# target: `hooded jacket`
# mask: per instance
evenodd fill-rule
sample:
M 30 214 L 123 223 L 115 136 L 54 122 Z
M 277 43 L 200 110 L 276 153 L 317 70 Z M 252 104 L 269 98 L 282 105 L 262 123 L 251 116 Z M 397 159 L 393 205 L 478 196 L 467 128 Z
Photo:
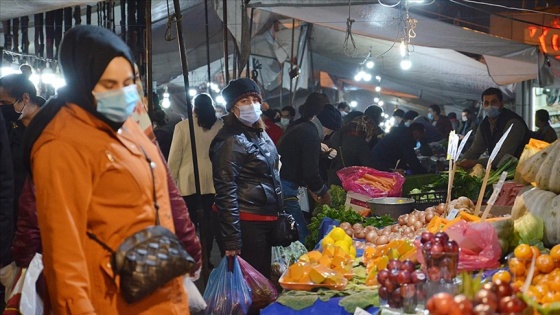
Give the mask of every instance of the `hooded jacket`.
M 139 302 L 127 305 L 119 291 L 119 283 L 110 265 L 110 253 L 85 234 L 89 231 L 115 250 L 125 238 L 153 224 L 156 216 L 155 203 L 159 203 L 159 216 L 161 225 L 174 232 L 174 226 L 165 164 L 157 148 L 130 117 L 123 124 L 111 122 L 96 112 L 92 91 L 111 60 L 119 56 L 127 58 L 133 70 L 133 58 L 125 43 L 107 29 L 91 26 L 77 26 L 67 32 L 60 48 L 60 62 L 67 84 L 64 89 L 58 91 L 58 97 L 50 100 L 30 123 L 24 146 L 29 158 L 28 162 L 36 187 L 37 215 L 42 238 L 44 271 L 54 314 L 188 314 L 188 302 L 180 277 L 170 281 Z M 155 168 L 150 168 L 150 161 L 155 162 Z

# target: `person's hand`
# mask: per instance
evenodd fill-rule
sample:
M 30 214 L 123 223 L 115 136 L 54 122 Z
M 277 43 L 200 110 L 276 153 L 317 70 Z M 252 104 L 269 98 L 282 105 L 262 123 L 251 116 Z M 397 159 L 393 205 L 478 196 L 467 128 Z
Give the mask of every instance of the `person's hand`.
M 337 152 L 336 150 L 331 148 L 329 152 L 328 150 L 328 159 L 332 160 L 333 159 L 337 156 Z
M 331 205 L 331 197 L 329 192 L 328 190 L 325 194 L 317 198 L 317 202 L 322 205 Z
M 474 167 L 477 164 L 475 160 L 461 160 L 456 163 L 458 167 L 460 167 L 464 169 L 470 169 Z
M 240 255 L 240 250 L 225 250 L 225 255 L 229 257 L 232 257 L 236 255 Z
M 190 277 L 193 282 L 198 280 L 200 277 L 201 272 L 201 268 L 200 268 L 192 274 L 190 274 Z
M 330 150 L 329 146 L 325 145 L 327 144 L 321 143 L 321 152 L 328 152 Z

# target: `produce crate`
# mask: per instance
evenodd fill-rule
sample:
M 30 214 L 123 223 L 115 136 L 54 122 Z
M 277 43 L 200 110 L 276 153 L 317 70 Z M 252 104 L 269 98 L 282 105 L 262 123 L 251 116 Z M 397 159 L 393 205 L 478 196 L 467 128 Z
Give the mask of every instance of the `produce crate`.
M 403 185 L 403 189 L 402 191 L 404 197 L 409 194 L 411 190 L 416 188 L 419 189 L 428 184 L 435 182 L 441 175 L 437 174 L 421 174 L 419 175 L 409 175 L 405 176 L 405 181 Z
M 404 194 L 403 197 L 411 198 L 415 200 L 415 209 L 420 210 L 424 210 L 429 207 L 437 205 L 440 203 L 445 203 L 447 196 L 447 191 L 443 190 L 436 190 L 431 192 L 426 192 L 411 194 Z

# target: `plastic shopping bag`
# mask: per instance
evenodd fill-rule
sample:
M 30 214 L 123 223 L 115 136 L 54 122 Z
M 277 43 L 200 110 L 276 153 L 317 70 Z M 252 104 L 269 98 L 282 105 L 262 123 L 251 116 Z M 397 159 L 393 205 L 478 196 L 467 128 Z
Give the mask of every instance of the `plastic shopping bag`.
M 239 264 L 243 275 L 243 277 L 251 290 L 251 295 L 252 303 L 250 309 L 252 314 L 274 302 L 278 297 L 278 293 L 273 284 L 258 271 L 247 262 L 240 257 L 238 257 Z
M 189 276 L 185 276 L 183 281 L 184 287 L 187 292 L 189 301 L 189 308 L 191 312 L 198 312 L 206 309 L 207 305 L 206 302 L 200 293 L 198 289 Z
M 23 285 L 20 303 L 20 313 L 23 315 L 43 315 L 43 302 L 37 292 L 36 287 L 36 283 L 43 269 L 42 254 L 36 253 L 30 263 L 26 273 Z
M 217 267 L 211 272 L 207 286 L 203 295 L 204 299 L 208 305 L 204 314 L 229 315 L 227 314 L 238 315 L 247 314 L 247 313 L 252 302 L 251 297 L 251 291 L 244 279 L 238 261 L 238 256 L 230 257 L 224 256 Z
M 351 191 L 369 196 L 373 198 L 378 197 L 400 197 L 402 194 L 402 187 L 405 181 L 405 177 L 396 172 L 387 172 L 379 171 L 375 169 L 361 166 L 354 166 L 344 168 L 338 171 L 336 175 L 340 178 L 343 188 L 347 191 Z
M 15 262 L 10 263 L 12 264 L 7 265 L 0 269 L 0 282 L 5 288 L 5 302 L 7 302 L 11 295 L 13 289 L 21 274 L 21 268 L 17 266 Z

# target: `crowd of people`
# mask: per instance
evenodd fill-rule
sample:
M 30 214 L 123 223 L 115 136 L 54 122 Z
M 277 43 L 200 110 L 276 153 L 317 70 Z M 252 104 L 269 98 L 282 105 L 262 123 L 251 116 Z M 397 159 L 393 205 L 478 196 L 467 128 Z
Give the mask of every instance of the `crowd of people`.
M 46 302 L 45 307 L 59 314 L 188 314 L 187 294 L 180 278 L 173 279 L 137 303 L 128 304 L 120 294 L 108 247 L 114 250 L 129 236 L 156 223 L 175 233 L 199 267 L 204 259 L 210 263 L 212 245 L 216 242 L 222 256 L 240 256 L 266 277 L 271 277 L 272 233 L 280 212 L 284 210 L 294 217 L 298 225 L 300 241 L 304 242 L 311 213 L 302 211 L 302 189 L 308 193 L 313 204 L 331 204 L 330 185 L 341 185 L 336 172 L 348 166 L 368 166 L 379 170 L 422 174 L 428 171 L 417 157 L 434 142 L 445 142 L 452 130 L 461 138 L 472 131 L 466 151 L 458 165 L 469 168 L 482 161 L 484 152 L 491 151 L 507 129 L 514 125 L 495 162 L 507 155 L 518 157 L 530 137 L 552 142 L 558 139 L 545 110 L 536 111 L 537 132 L 532 132 L 520 116 L 505 108 L 501 90 L 489 87 L 481 96 L 484 118 L 480 119 L 474 108 L 463 109 L 459 120 L 456 113 L 444 114 L 438 104 L 431 105 L 425 117 L 414 111 L 395 110 L 392 114 L 395 124 L 387 133 L 380 128 L 384 111 L 380 106 L 370 105 L 364 112 L 352 111 L 346 102 L 334 103 L 324 93 L 312 92 L 299 108 L 299 119 L 293 106 L 272 109 L 264 101 L 258 84 L 249 78 L 234 79 L 221 91 L 226 107 L 217 106 L 209 94 L 199 94 L 193 98 L 193 119 L 170 123 L 164 112 L 157 112 L 150 124 L 135 61 L 125 43 L 108 29 L 91 26 L 77 26 L 67 32 L 60 46 L 60 65 L 67 84 L 47 101 L 39 96 L 25 74 L 15 74 L 0 78 L 0 103 L 7 118 L 0 114 L 0 268 L 14 263 L 20 267 L 27 267 L 36 252 L 42 254 L 44 269 L 38 290 Z M 206 231 L 207 256 L 203 257 L 196 228 Z M 190 274 L 196 280 L 200 273 L 199 269 Z M 83 41 L 96 46 L 92 51 Z

